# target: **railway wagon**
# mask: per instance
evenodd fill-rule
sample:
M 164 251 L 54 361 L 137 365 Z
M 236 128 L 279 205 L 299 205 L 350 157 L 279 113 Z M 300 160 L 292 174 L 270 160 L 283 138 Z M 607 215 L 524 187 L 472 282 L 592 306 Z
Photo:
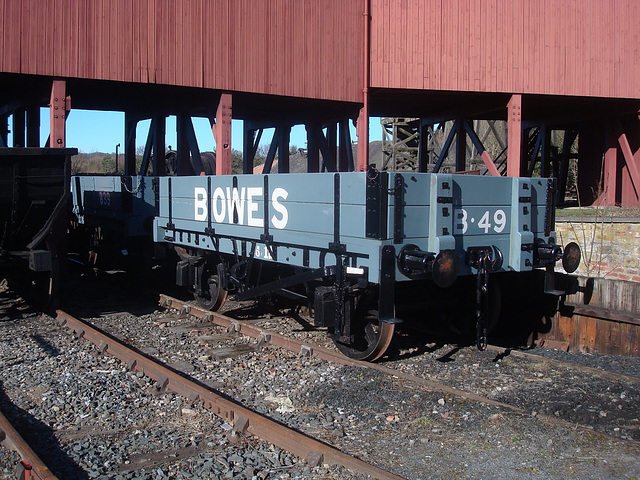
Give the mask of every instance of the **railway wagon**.
M 29 287 L 29 293 L 41 306 L 45 306 L 55 297 L 67 247 L 66 238 L 70 175 L 70 159 L 78 150 L 71 148 L 14 148 L 0 148 L 0 267 L 9 277 L 24 279 Z
M 72 205 L 72 216 L 78 221 L 73 236 L 75 248 L 83 253 L 83 257 L 92 264 L 127 264 L 129 256 L 133 263 L 137 262 L 144 252 L 153 247 L 152 234 L 153 220 L 156 210 L 156 202 L 154 184 L 154 177 L 144 176 L 112 175 L 80 175 L 72 177 L 71 185 Z
M 561 259 L 566 273 L 575 272 L 581 256 L 577 245 L 558 246 L 554 229 L 554 179 L 489 177 L 452 174 L 392 173 L 370 170 L 365 172 L 226 176 L 160 177 L 156 180 L 157 209 L 153 231 L 155 241 L 174 247 L 180 256 L 176 271 L 177 284 L 190 288 L 201 305 L 214 310 L 220 307 L 230 291 L 240 300 L 275 294 L 313 303 L 315 325 L 327 326 L 337 348 L 352 359 L 375 360 L 385 354 L 400 318 L 397 314 L 404 291 L 425 284 L 434 300 L 456 283 L 471 291 L 478 348 L 485 349 L 491 316 L 490 277 L 508 272 L 527 272 L 537 268 L 545 268 L 545 292 L 557 295 L 564 293 L 555 288 L 554 264 Z

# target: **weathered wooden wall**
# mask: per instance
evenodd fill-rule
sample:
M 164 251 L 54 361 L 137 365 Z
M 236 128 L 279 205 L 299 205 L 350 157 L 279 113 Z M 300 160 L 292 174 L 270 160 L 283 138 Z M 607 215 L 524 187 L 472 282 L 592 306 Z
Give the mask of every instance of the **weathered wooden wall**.
M 627 98 L 640 98 L 640 51 L 640 1 L 631 0 L 371 0 L 372 9 L 371 48 L 371 83 L 373 87 L 486 92 L 526 93 Z
M 0 5 L 0 72 L 4 72 L 202 87 L 224 90 L 347 101 L 362 101 L 362 1 L 344 2 L 336 0 L 77 0 L 1 0 Z
M 583 305 L 583 293 L 568 296 L 567 303 L 576 307 L 566 308 L 553 319 L 551 331 L 541 338 L 564 343 L 570 351 L 595 352 L 606 354 L 632 356 L 640 356 L 640 283 L 596 278 L 594 282 L 593 296 L 588 305 Z M 580 282 L 584 284 L 586 279 L 582 278 Z

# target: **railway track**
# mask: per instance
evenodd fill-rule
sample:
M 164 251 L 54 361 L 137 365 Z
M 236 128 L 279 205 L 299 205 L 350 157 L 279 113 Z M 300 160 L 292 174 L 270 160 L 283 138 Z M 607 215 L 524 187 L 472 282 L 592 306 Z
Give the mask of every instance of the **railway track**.
M 8 448 L 17 452 L 20 456 L 22 460 L 16 467 L 14 474 L 14 478 L 20 480 L 32 478 L 40 480 L 57 480 L 57 477 L 50 470 L 18 432 L 5 416 L 0 411 L 0 443 Z
M 285 426 L 249 409 L 177 371 L 136 351 L 114 337 L 84 321 L 58 310 L 57 317 L 59 323 L 71 329 L 78 338 L 86 339 L 95 345 L 99 353 L 112 355 L 126 364 L 129 370 L 140 372 L 154 380 L 157 392 L 172 391 L 194 402 L 201 402 L 203 406 L 232 424 L 231 437 L 237 439 L 241 436 L 248 434 L 259 437 L 304 459 L 313 466 L 325 463 L 340 465 L 352 470 L 383 480 L 401 480 L 399 476 L 344 453 L 333 447 Z
M 162 361 L 176 371 L 183 371 L 226 396 L 241 399 L 243 404 L 379 467 L 411 479 L 423 479 L 427 470 L 435 477 L 512 478 L 534 470 L 548 477 L 560 469 L 579 478 L 619 478 L 616 468 L 640 475 L 637 464 L 638 446 L 634 438 L 624 439 L 594 423 L 577 428 L 573 418 L 536 406 L 495 395 L 498 380 L 506 374 L 534 388 L 538 399 L 554 396 L 552 385 L 559 380 L 546 360 L 520 359 L 520 353 L 500 351 L 477 353 L 465 348 L 449 355 L 450 346 L 406 356 L 405 348 L 372 371 L 371 364 L 355 362 L 341 355 L 334 362 L 320 358 L 334 347 L 323 332 L 302 324 L 304 317 L 230 302 L 231 310 L 220 316 L 172 299 L 171 312 L 157 307 L 157 298 L 142 298 L 129 287 L 122 291 L 133 295 L 98 294 L 94 285 L 95 296 L 72 312 Z M 229 445 L 223 432 L 235 428 L 234 421 L 218 420 L 204 409 L 171 393 L 167 383 L 164 395 L 148 395 L 136 385 L 161 394 L 164 381 L 150 380 L 140 371 L 125 373 L 118 360 L 98 353 L 104 344 L 91 349 L 73 339 L 77 331 L 59 328 L 51 319 L 33 325 L 42 337 L 65 353 L 55 358 L 64 359 L 68 348 L 73 356 L 81 354 L 88 366 L 76 375 L 88 376 L 99 393 L 104 382 L 118 386 L 112 372 L 118 368 L 130 401 L 158 404 L 152 427 L 135 423 L 135 430 L 128 430 L 127 422 L 104 419 L 104 411 L 123 419 L 139 414 L 113 404 L 101 407 L 96 418 L 77 429 L 54 414 L 40 413 L 20 399 L 20 384 L 7 377 L 19 367 L 2 369 L 7 392 L 24 410 L 44 424 L 61 423 L 53 433 L 66 452 L 90 443 L 91 462 L 86 463 L 74 453 L 70 456 L 86 471 L 95 469 L 99 449 L 115 443 L 120 453 L 114 465 L 101 471 L 110 476 L 121 470 L 141 472 L 156 465 L 167 473 L 189 472 L 195 478 L 212 478 L 212 470 L 192 470 L 202 457 L 227 461 L 235 451 L 248 460 L 248 450 L 270 451 L 271 447 L 249 435 L 238 435 L 240 443 Z M 364 478 L 340 468 L 311 468 L 282 451 L 267 478 Z M 178 434 L 184 448 L 176 458 L 170 442 L 152 440 L 157 455 L 130 452 L 130 445 L 139 446 L 138 430 L 151 433 L 159 428 L 165 436 L 176 434 L 160 425 L 165 424 L 164 409 L 174 426 L 188 421 L 189 428 Z M 623 379 L 610 377 L 593 388 L 590 372 L 576 370 L 584 390 L 615 388 Z M 273 397 L 290 398 L 295 409 L 290 413 L 277 413 Z M 10 333 L 0 327 L 0 359 L 10 359 L 7 368 L 23 357 L 18 353 L 3 354 L 1 339 Z M 536 366 L 535 375 L 543 372 L 546 376 L 529 378 L 531 372 L 512 369 L 519 364 Z M 268 460 L 263 456 L 254 472 L 245 478 L 270 470 Z M 37 346 L 21 350 L 33 353 L 25 358 L 41 358 Z M 609 416 L 601 420 L 623 428 L 605 407 Z M 65 393 L 54 386 L 47 402 L 50 411 L 54 392 Z M 251 326 L 260 342 L 245 336 Z M 78 416 L 92 415 L 91 409 L 80 408 Z M 291 458 L 297 466 L 290 470 L 284 458 Z M 147 408 L 131 406 L 144 417 Z M 625 388 L 626 395 L 636 395 L 636 388 Z M 197 438 L 197 446 L 189 446 L 189 436 Z M 180 407 L 203 414 L 180 413 Z M 583 466 L 588 457 L 593 474 Z M 215 453 L 206 445 L 213 437 Z M 86 397 L 82 386 L 78 400 Z M 230 350 L 230 356 L 217 355 Z M 436 355 L 450 358 L 439 361 Z M 565 397 L 575 398 L 568 390 Z
M 248 321 L 239 320 L 217 312 L 206 311 L 187 302 L 165 295 L 160 295 L 159 303 L 162 307 L 177 310 L 181 316 L 194 316 L 202 326 L 218 326 L 256 339 L 301 355 L 310 356 L 340 365 L 364 368 L 378 371 L 382 373 L 419 386 L 434 390 L 466 400 L 483 403 L 522 415 L 530 415 L 531 411 L 524 407 L 501 401 L 463 389 L 450 386 L 401 369 L 387 366 L 383 364 L 359 361 L 349 358 L 334 350 L 310 342 L 297 339 L 254 325 Z M 587 373 L 634 384 L 640 384 L 640 378 L 542 357 L 534 354 L 492 346 L 491 350 L 499 357 L 510 355 L 531 360 L 551 363 L 562 368 L 573 368 Z M 534 417 L 539 421 L 554 425 L 559 425 L 600 435 L 615 441 L 624 443 L 640 450 L 640 442 L 600 431 L 591 426 L 550 415 L 536 412 Z

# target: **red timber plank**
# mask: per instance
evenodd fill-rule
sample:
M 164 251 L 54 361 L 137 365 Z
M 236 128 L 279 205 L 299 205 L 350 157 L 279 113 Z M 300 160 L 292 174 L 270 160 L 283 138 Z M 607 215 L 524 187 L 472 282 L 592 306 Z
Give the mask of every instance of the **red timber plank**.
M 176 84 L 176 74 L 177 60 L 176 47 L 178 35 L 179 21 L 181 22 L 180 14 L 177 10 L 182 7 L 183 2 L 175 2 L 167 1 L 163 6 L 166 15 L 164 21 L 166 28 L 163 33 L 167 42 L 163 42 L 164 54 L 163 61 L 166 67 L 165 70 L 166 74 L 163 83 L 172 84 Z
M 212 66 L 213 61 L 212 59 L 215 55 L 213 48 L 215 27 L 214 29 L 211 25 L 215 25 L 212 10 L 212 3 L 206 0 L 203 4 L 202 26 L 203 32 L 203 79 L 205 88 L 211 88 L 214 83 L 214 75 L 215 73 Z
M 306 0 L 301 4 L 302 12 L 302 17 L 305 21 L 305 26 L 303 29 L 301 41 L 304 68 L 302 70 L 304 76 L 303 79 L 303 90 L 305 95 L 312 95 L 316 92 L 313 82 L 314 75 L 313 62 L 313 58 L 316 56 L 310 54 L 310 38 L 313 36 L 316 20 L 311 14 L 310 8 L 311 4 L 308 0 Z
M 522 23 L 524 12 L 523 0 L 515 0 L 512 5 L 510 15 L 509 45 L 508 46 L 508 77 L 509 91 L 518 92 L 522 91 L 521 73 L 522 53 L 524 40 L 523 35 Z
M 469 52 L 470 69 L 469 80 L 470 90 L 476 91 L 480 91 L 480 75 L 481 61 L 480 57 L 481 47 L 481 24 L 482 26 L 481 11 L 482 6 L 480 0 L 471 0 L 470 5 L 470 23 L 469 30 L 471 37 Z
M 514 92 L 514 52 L 517 48 L 516 24 L 515 26 L 516 18 L 514 12 L 517 11 L 517 6 L 518 0 L 511 2 L 506 2 L 504 6 L 504 14 L 505 18 L 504 31 L 504 35 L 502 43 L 502 50 L 504 57 L 503 61 L 504 63 L 505 74 L 503 81 L 502 91 L 510 92 Z
M 20 3 L 21 11 L 20 15 L 21 35 L 20 60 L 19 71 L 23 73 L 35 73 L 30 68 L 30 60 L 33 56 L 33 52 L 35 49 L 34 33 L 32 28 L 33 22 L 31 14 L 32 10 L 32 5 L 31 1 L 27 0 Z M 4 52 L 0 48 L 0 52 Z M 0 68 L 0 72 L 4 70 Z
M 146 6 L 146 33 L 145 37 L 141 37 L 141 42 L 144 42 L 143 55 L 146 53 L 146 60 L 144 63 L 144 69 L 141 73 L 143 82 L 147 83 L 152 82 L 155 75 L 155 50 L 156 46 L 155 31 L 155 2 L 152 0 L 143 0 L 146 2 L 142 5 Z
M 47 2 L 47 17 L 44 19 L 46 27 L 45 53 L 44 64 L 44 73 L 50 75 L 57 75 L 56 58 L 56 42 L 57 30 L 55 26 L 55 13 L 57 9 L 55 2 Z
M 460 12 L 462 19 L 462 30 L 463 40 L 462 47 L 459 58 L 463 68 L 462 75 L 462 83 L 464 90 L 471 91 L 473 83 L 473 76 L 471 72 L 471 57 L 470 59 L 471 44 L 473 40 L 473 32 L 471 31 L 472 21 L 470 17 L 470 2 L 467 0 L 460 3 Z
M 183 0 L 179 2 L 172 2 L 170 6 L 172 18 L 172 33 L 175 37 L 170 39 L 170 51 L 173 55 L 173 69 L 170 81 L 173 84 L 184 85 L 185 77 L 184 66 L 185 62 L 183 57 L 192 53 L 185 51 L 184 35 L 188 33 L 184 28 L 189 28 L 185 21 L 185 9 L 188 9 L 188 0 Z
M 565 79 L 563 87 L 565 92 L 573 91 L 576 85 L 575 70 L 577 36 L 578 35 L 576 26 L 577 12 L 575 8 L 575 0 L 565 0 L 565 10 L 563 26 L 563 45 L 565 52 L 565 59 L 564 63 L 565 71 Z
M 435 0 L 433 9 L 434 25 L 434 42 L 430 48 L 432 56 L 430 62 L 433 68 L 432 83 L 434 89 L 442 90 L 443 84 L 444 69 L 441 60 L 444 53 L 443 46 L 444 39 L 443 26 L 445 21 L 443 17 L 443 5 L 441 0 Z
M 155 51 L 153 77 L 152 82 L 155 83 L 164 83 L 165 70 L 166 66 L 165 45 L 167 41 L 166 30 L 166 13 L 164 7 L 164 0 L 157 0 L 152 4 L 155 4 L 154 13 L 154 22 L 155 32 L 154 39 Z
M 97 23 L 100 33 L 100 41 L 99 45 L 100 49 L 99 61 L 97 64 L 96 78 L 108 78 L 109 67 L 110 29 L 111 22 L 110 15 L 110 9 L 109 0 L 98 0 L 100 7 L 100 14 L 97 19 Z
M 424 44 L 425 32 L 424 3 L 418 0 L 414 0 L 410 8 L 410 15 L 416 19 L 417 19 L 417 33 L 412 40 L 414 70 L 413 77 L 414 77 L 410 88 L 416 89 L 420 89 L 424 88 L 424 57 L 422 53 L 422 45 Z
M 222 1 L 221 16 L 218 22 L 218 26 L 221 27 L 222 34 L 221 39 L 222 41 L 219 52 L 223 68 L 222 69 L 220 88 L 224 89 L 228 89 L 232 87 L 232 83 L 230 81 L 231 71 L 231 66 L 233 59 L 232 53 L 233 54 L 230 31 L 231 27 L 230 10 L 230 0 Z
M 523 79 L 522 86 L 522 91 L 530 91 L 533 83 L 532 77 L 534 76 L 536 69 L 535 60 L 533 56 L 534 36 L 534 30 L 531 26 L 532 22 L 531 20 L 533 12 L 534 6 L 537 2 L 526 2 L 524 6 L 524 13 L 522 21 L 522 26 L 524 43 L 522 55 L 518 61 L 522 66 L 522 75 Z
M 195 50 L 196 48 L 195 56 L 196 62 L 195 66 L 196 80 L 196 86 L 200 87 L 204 87 L 204 31 L 203 27 L 204 15 L 204 0 L 197 0 L 197 11 L 194 12 L 195 18 L 193 19 L 195 34 L 196 32 L 195 43 Z
M 247 29 L 247 17 L 240 14 L 241 10 L 244 6 L 244 0 L 237 1 L 230 3 L 232 23 L 235 25 L 230 34 L 233 39 L 233 43 L 235 50 L 234 60 L 231 65 L 232 76 L 232 80 L 234 84 L 234 89 L 247 90 L 250 84 L 247 79 L 247 72 L 244 64 L 249 62 L 235 61 L 236 58 L 251 58 L 248 51 L 245 50 L 245 41 Z
M 491 24 L 488 32 L 490 37 L 489 48 L 491 49 L 490 58 L 490 73 L 491 77 L 490 80 L 489 91 L 493 92 L 497 91 L 498 67 L 498 38 L 497 34 L 498 12 L 498 2 L 501 0 L 492 0 L 490 3 L 490 12 Z
M 275 2 L 269 2 L 266 19 L 268 20 L 268 25 L 272 28 L 268 28 L 266 37 L 268 45 L 267 72 L 265 86 L 265 93 L 272 93 L 276 84 L 278 67 L 276 59 L 279 46 L 277 42 L 276 34 L 273 27 L 276 24 L 277 6 Z M 323 56 L 322 63 L 324 66 L 325 60 Z M 326 24 L 322 26 L 326 29 Z M 324 54 L 325 49 L 321 50 Z M 322 82 L 325 79 L 321 79 Z
M 488 65 L 488 57 L 489 53 L 488 48 L 487 32 L 490 27 L 488 19 L 488 9 L 485 2 L 481 2 L 479 14 L 480 18 L 480 56 L 479 83 L 479 90 L 486 91 L 488 83 L 487 78 L 489 68 Z
M 389 76 L 390 54 L 390 31 L 389 27 L 390 23 L 390 13 L 389 0 L 382 0 L 382 13 L 380 22 L 382 26 L 381 30 L 380 41 L 382 49 L 381 72 L 381 87 L 389 87 Z
M 101 58 L 102 31 L 101 27 L 102 23 L 102 2 L 98 0 L 94 2 L 88 2 L 87 35 L 88 47 L 90 61 L 87 66 L 88 77 L 100 78 L 95 76 L 99 73 Z
M 168 26 L 167 11 L 166 7 L 167 3 L 166 0 L 156 0 L 155 12 L 155 43 L 156 47 L 155 52 L 155 68 L 154 83 L 160 84 L 165 83 L 168 76 L 167 54 L 168 46 L 168 34 L 167 30 Z
M 382 87 L 386 86 L 388 83 L 388 44 L 387 40 L 389 19 L 388 16 L 388 7 L 389 3 L 388 0 L 380 0 L 379 3 L 378 15 L 379 35 L 378 39 L 379 49 L 379 54 L 378 58 L 379 66 L 379 70 L 378 85 Z
M 630 48 L 629 39 L 632 37 L 630 23 L 631 14 L 629 0 L 624 1 L 620 0 L 616 5 L 616 18 L 618 23 L 615 32 L 616 36 L 615 47 L 615 51 L 618 57 L 618 73 L 615 77 L 616 82 L 612 96 L 623 97 L 625 92 L 630 91 L 629 87 L 632 79 L 630 65 L 632 64 L 630 54 Z
M 380 51 L 379 46 L 379 33 L 378 31 L 379 27 L 378 16 L 379 0 L 370 0 L 370 15 L 371 19 L 370 34 L 370 79 L 371 85 L 376 85 L 378 76 L 379 54 Z
M 285 63 L 284 70 L 284 92 L 288 93 L 295 91 L 295 74 L 292 68 L 294 52 L 296 47 L 295 44 L 298 31 L 299 25 L 293 25 L 293 11 L 295 7 L 289 0 L 283 0 L 283 6 L 282 17 L 285 27 L 285 36 L 286 46 L 284 58 Z M 334 59 L 334 64 L 337 69 L 340 64 L 340 52 L 336 52 Z M 343 31 L 341 27 L 342 18 L 338 18 L 338 33 L 343 37 Z M 339 38 L 337 43 L 344 46 L 344 38 Z M 338 77 L 334 77 L 336 80 Z
M 123 9 L 120 17 L 120 21 L 123 25 L 124 34 L 121 48 L 122 60 L 122 78 L 124 81 L 131 82 L 135 81 L 134 78 L 134 57 L 139 55 L 138 51 L 134 51 L 134 22 L 137 22 L 137 14 L 134 18 L 134 0 L 123 0 Z
M 567 28 L 567 0 L 558 3 L 558 8 L 560 16 L 557 21 L 556 42 L 555 46 L 556 56 L 556 62 L 557 68 L 560 74 L 557 78 L 558 85 L 557 88 L 559 93 L 563 95 L 566 94 L 567 86 L 567 64 L 566 59 L 567 53 L 567 49 L 564 37 L 564 33 Z
M 200 18 L 197 14 L 201 6 L 201 0 L 191 0 L 187 19 L 189 27 L 187 30 L 187 45 L 184 53 L 187 58 L 186 72 L 187 72 L 189 81 L 188 86 L 199 87 L 201 75 L 198 71 L 198 63 L 201 56 L 201 51 L 199 48 L 199 35 L 201 34 L 200 23 Z
M 630 4 L 630 14 L 629 16 L 631 24 L 631 36 L 629 40 L 630 50 L 629 57 L 627 61 L 631 62 L 630 58 L 634 60 L 627 87 L 629 94 L 626 89 L 623 96 L 630 97 L 633 95 L 638 96 L 636 83 L 634 79 L 640 78 L 640 2 L 631 1 Z
M 268 18 L 269 10 L 268 3 L 259 2 L 255 5 L 253 25 L 256 27 L 257 34 L 254 39 L 249 40 L 251 50 L 257 52 L 257 62 L 252 65 L 252 69 L 254 81 L 255 91 L 266 91 L 270 80 L 268 73 L 269 68 L 270 46 L 269 42 L 265 41 L 268 37 L 268 27 L 267 22 L 263 20 Z M 317 91 L 317 86 L 320 80 L 320 75 L 317 69 L 311 72 L 315 87 L 313 91 Z M 311 4 L 319 13 L 319 7 L 315 1 Z M 316 65 L 319 61 L 319 55 L 313 55 Z M 317 21 L 315 25 L 315 32 L 317 36 Z M 255 18 L 262 19 L 256 22 Z M 312 18 L 319 18 L 316 15 Z
M 453 17 L 451 34 L 452 42 L 450 72 L 450 83 L 453 89 L 457 90 L 461 89 L 463 62 L 463 58 L 461 54 L 461 48 L 464 43 L 462 37 L 465 33 L 463 29 L 461 10 L 461 1 L 459 0 L 452 2 L 452 11 L 451 13 Z M 466 54 L 463 56 L 466 58 Z
M 494 91 L 505 91 L 504 80 L 506 75 L 505 54 L 505 31 L 506 23 L 508 20 L 505 15 L 505 2 L 501 0 L 496 1 L 496 19 L 494 23 L 495 41 L 495 51 L 496 59 L 495 76 Z
M 56 13 L 55 17 L 56 21 L 56 28 L 58 32 L 59 43 L 56 47 L 59 57 L 58 63 L 60 70 L 60 75 L 67 76 L 69 71 L 69 60 L 68 56 L 70 48 L 68 35 L 70 10 L 69 5 L 57 4 L 56 2 Z
M 5 24 L 5 30 L 8 34 L 5 38 L 5 43 L 7 50 L 2 52 L 2 56 L 6 55 L 10 58 L 8 64 L 9 68 L 8 71 L 18 73 L 20 72 L 20 40 L 21 12 L 20 3 L 16 1 L 10 1 L 7 5 Z
M 3 55 L 0 55 L 0 71 L 9 71 L 8 59 L 8 55 L 5 54 L 6 51 L 5 46 L 5 37 L 7 34 L 8 0 L 0 0 L 0 11 L 2 14 L 0 17 L 0 52 L 3 52 Z
M 439 83 L 438 88 L 445 90 L 451 90 L 451 76 L 451 64 L 453 60 L 452 48 L 454 48 L 454 43 L 451 38 L 452 34 L 451 31 L 453 27 L 451 18 L 452 14 L 453 6 L 451 2 L 442 2 L 441 19 L 441 39 L 438 45 L 441 57 L 441 66 Z M 437 57 L 433 59 L 437 62 Z
M 108 76 L 107 78 L 115 80 L 119 80 L 119 63 L 120 59 L 119 50 L 120 37 L 119 30 L 119 23 L 120 19 L 119 14 L 119 8 L 120 0 L 109 0 L 110 10 L 110 15 L 109 44 L 109 65 Z
M 531 93 L 544 93 L 544 85 L 545 75 L 547 71 L 544 57 L 545 45 L 545 24 L 544 20 L 545 16 L 545 4 L 541 1 L 539 2 L 530 2 L 535 4 L 535 14 L 536 16 L 531 19 L 531 23 L 529 28 L 533 28 L 536 33 L 534 42 L 534 54 L 533 58 L 536 65 L 535 83 L 532 87 Z
M 75 2 L 74 8 L 71 11 L 71 19 L 69 27 L 70 42 L 72 47 L 70 53 L 70 72 L 71 76 L 76 77 L 80 76 L 80 58 L 82 45 L 81 44 L 81 36 L 80 23 L 85 20 L 80 15 L 85 11 L 86 7 L 83 2 Z
M 398 40 L 398 49 L 396 52 L 396 64 L 399 64 L 400 69 L 399 74 L 399 84 L 400 88 L 407 88 L 408 80 L 408 72 L 409 56 L 407 51 L 408 41 L 408 35 L 415 35 L 415 28 L 414 19 L 411 19 L 411 22 L 408 21 L 408 0 L 400 0 L 399 4 L 398 13 L 400 24 L 394 27 L 399 31 Z M 401 28 L 404 24 L 405 28 Z
M 142 56 L 144 55 L 141 41 L 143 26 L 143 24 L 146 20 L 145 2 L 141 1 L 132 1 L 132 45 L 133 53 L 131 61 L 132 63 L 132 80 L 137 83 L 141 82 L 142 76 L 141 72 Z M 146 30 L 146 24 L 144 24 L 145 32 Z

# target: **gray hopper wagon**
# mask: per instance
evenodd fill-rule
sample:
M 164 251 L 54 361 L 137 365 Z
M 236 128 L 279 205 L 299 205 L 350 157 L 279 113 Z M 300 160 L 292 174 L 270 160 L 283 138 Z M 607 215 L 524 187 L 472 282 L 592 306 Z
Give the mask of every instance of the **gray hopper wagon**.
M 327 326 L 338 349 L 351 358 L 374 360 L 384 355 L 398 322 L 398 300 L 403 290 L 418 282 L 429 283 L 436 301 L 440 290 L 447 289 L 465 276 L 472 284 L 478 348 L 484 349 L 491 316 L 489 276 L 546 268 L 545 292 L 561 294 L 554 286 L 554 265 L 560 258 L 567 273 L 576 270 L 581 255 L 577 244 L 568 244 L 564 249 L 557 244 L 554 229 L 554 183 L 553 179 L 488 177 L 470 175 L 378 172 L 372 169 L 366 172 L 184 177 L 158 177 L 155 181 L 157 210 L 153 225 L 154 241 L 172 245 L 181 257 L 177 265 L 177 284 L 190 288 L 201 305 L 214 310 L 220 307 L 230 291 L 241 301 L 274 293 L 314 304 L 315 325 Z

